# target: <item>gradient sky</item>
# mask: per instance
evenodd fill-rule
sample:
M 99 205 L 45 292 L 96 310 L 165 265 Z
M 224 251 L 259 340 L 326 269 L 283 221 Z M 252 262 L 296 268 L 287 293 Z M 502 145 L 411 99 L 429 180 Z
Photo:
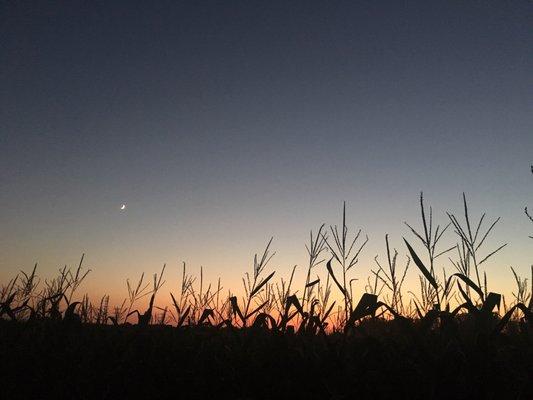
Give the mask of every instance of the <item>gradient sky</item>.
M 164 262 L 168 263 L 167 289 L 176 287 L 181 261 L 186 261 L 194 273 L 202 265 L 209 280 L 222 276 L 224 286 L 239 289 L 239 276 L 250 269 L 253 253 L 261 251 L 271 235 L 277 253 L 271 264 L 284 276 L 294 264 L 305 267 L 305 244 L 309 230 L 323 223 L 340 223 L 342 201 L 347 200 L 349 226 L 362 229 L 371 238 L 356 276 L 364 279 L 376 253 L 383 254 L 385 232 L 404 256 L 401 236 L 411 237 L 402 221 L 419 225 L 417 200 L 422 189 L 441 223 L 446 223 L 445 211 L 461 211 L 461 192 L 466 191 L 474 216 L 503 217 L 487 250 L 503 242 L 511 243 L 487 265 L 490 286 L 503 292 L 512 286 L 511 264 L 526 276 L 533 258 L 532 225 L 524 218 L 523 206 L 533 207 L 533 101 L 532 2 L 520 1 L 347 1 L 331 2 L 243 1 L 139 2 L 129 1 L 1 2 L 0 16 L 0 282 L 39 261 L 41 276 L 51 276 L 62 264 L 75 265 L 82 252 L 93 271 L 84 288 L 94 294 L 111 293 L 116 299 L 125 296 L 125 278 L 158 271 Z M 450 233 L 442 244 L 453 244 L 457 239 Z

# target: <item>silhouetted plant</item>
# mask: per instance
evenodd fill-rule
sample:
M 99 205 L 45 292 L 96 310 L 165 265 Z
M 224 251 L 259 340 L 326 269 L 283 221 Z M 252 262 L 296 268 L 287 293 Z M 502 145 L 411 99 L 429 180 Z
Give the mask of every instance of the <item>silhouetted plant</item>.
M 158 291 L 163 285 L 165 281 L 161 282 L 166 266 L 164 264 L 160 275 L 154 274 L 153 279 L 153 290 L 147 294 L 151 293 L 149 304 L 147 310 L 142 314 L 136 309 L 127 313 L 126 317 L 126 321 L 129 316 L 136 313 L 138 317 L 138 326 L 147 326 L 150 324 L 152 317 L 152 313 L 154 305 L 155 297 Z M 142 275 L 139 283 L 135 291 L 130 292 L 130 297 L 131 301 L 130 308 L 134 301 L 138 299 L 137 295 L 140 288 L 142 284 Z M 128 284 L 128 288 L 130 291 L 129 282 Z M 142 290 L 139 292 L 142 293 Z
M 379 263 L 377 254 L 374 260 L 378 267 L 377 271 L 372 271 L 376 280 L 373 287 L 374 287 L 372 294 L 380 296 L 381 290 L 377 293 L 376 292 L 378 278 L 391 293 L 391 298 L 388 302 L 395 311 L 400 314 L 404 314 L 405 310 L 402 293 L 402 288 L 410 263 L 410 259 L 408 256 L 405 267 L 399 276 L 397 270 L 397 261 L 398 253 L 396 249 L 394 249 L 394 253 L 391 257 L 388 235 L 386 235 L 385 238 L 387 258 L 387 269 L 383 268 L 381 264 Z
M 457 276 L 463 279 L 463 281 L 479 295 L 481 301 L 483 302 L 488 293 L 487 284 L 487 277 L 485 272 L 483 275 L 483 284 L 481 280 L 479 267 L 491 257 L 505 247 L 508 243 L 505 243 L 483 257 L 479 256 L 479 249 L 484 244 L 486 239 L 500 219 L 499 217 L 494 220 L 484 234 L 481 233 L 481 227 L 486 214 L 484 212 L 478 221 L 477 226 L 473 231 L 470 220 L 466 198 L 463 192 L 463 201 L 465 225 L 461 224 L 455 215 L 447 213 L 455 228 L 455 232 L 459 236 L 463 250 L 463 252 L 459 252 L 460 257 L 459 262 L 454 264 L 460 272 Z M 469 275 L 471 265 L 473 266 L 477 285 L 473 285 Z M 459 245 L 457 247 L 459 251 Z
M 361 229 L 359 229 L 352 239 L 348 239 L 348 228 L 346 224 L 346 204 L 343 202 L 342 225 L 340 233 L 337 225 L 330 227 L 332 239 L 328 239 L 324 234 L 323 237 L 329 249 L 333 256 L 327 263 L 327 270 L 335 284 L 336 284 L 344 298 L 344 313 L 345 317 L 344 321 L 348 321 L 353 310 L 353 303 L 352 282 L 357 279 L 349 279 L 348 274 L 349 270 L 357 264 L 359 256 L 364 247 L 368 242 L 368 235 L 362 244 L 356 246 L 361 235 Z M 334 273 L 332 263 L 335 259 L 341 267 L 341 279 L 339 282 Z
M 312 230 L 310 233 L 310 238 L 309 245 L 306 245 L 306 249 L 309 257 L 307 273 L 304 287 L 302 295 L 302 308 L 305 309 L 306 305 L 311 302 L 314 297 L 314 291 L 318 286 L 320 279 L 318 275 L 312 281 L 311 275 L 314 269 L 326 260 L 320 256 L 327 250 L 327 235 L 324 231 L 325 224 L 322 224 L 314 237 Z
M 427 212 L 424 205 L 423 193 L 420 194 L 420 205 L 423 233 L 419 233 L 410 225 L 406 221 L 404 223 L 410 230 L 422 243 L 426 251 L 429 268 L 424 264 L 407 240 L 404 237 L 404 241 L 415 264 L 423 275 L 419 277 L 421 296 L 419 299 L 413 292 L 409 292 L 415 297 L 414 303 L 419 315 L 421 316 L 421 309 L 426 313 L 431 309 L 442 310 L 441 301 L 444 299 L 446 303 L 449 292 L 447 287 L 442 287 L 439 282 L 435 270 L 435 263 L 438 258 L 452 250 L 456 246 L 441 251 L 437 250 L 437 246 L 450 224 L 446 225 L 442 230 L 439 224 L 434 227 L 433 216 L 433 210 L 431 206 L 429 208 L 429 221 L 426 217 Z M 446 282 L 446 274 L 443 268 L 444 279 Z
M 191 308 L 188 300 L 190 295 L 193 291 L 193 285 L 196 279 L 186 273 L 186 263 L 183 261 L 182 278 L 180 288 L 180 294 L 178 302 L 171 291 L 170 294 L 177 315 L 173 317 L 176 322 L 178 327 L 181 327 L 189 315 Z
M 247 272 L 243 280 L 243 285 L 245 292 L 245 296 L 243 300 L 244 307 L 242 312 L 238 304 L 237 298 L 233 295 L 230 300 L 234 317 L 238 316 L 242 325 L 246 328 L 248 319 L 261 310 L 267 303 L 265 302 L 256 306 L 252 311 L 250 308 L 256 296 L 264 287 L 274 275 L 275 271 L 271 273 L 265 278 L 261 280 L 260 276 L 275 253 L 270 253 L 269 249 L 273 239 L 271 238 L 266 247 L 260 259 L 256 253 L 254 257 L 253 274 L 251 278 Z

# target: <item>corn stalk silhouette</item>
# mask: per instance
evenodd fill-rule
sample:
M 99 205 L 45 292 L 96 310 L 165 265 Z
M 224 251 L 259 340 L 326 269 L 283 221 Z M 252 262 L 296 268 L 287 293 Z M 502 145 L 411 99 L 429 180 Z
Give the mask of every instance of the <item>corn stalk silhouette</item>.
M 236 296 L 230 296 L 230 301 L 233 317 L 234 318 L 239 317 L 242 326 L 246 327 L 249 319 L 254 315 L 262 310 L 268 303 L 268 301 L 259 304 L 252 310 L 250 310 L 256 297 L 262 289 L 266 289 L 268 283 L 274 275 L 275 271 L 271 272 L 267 277 L 261 279 L 261 275 L 269 262 L 275 254 L 275 252 L 270 253 L 270 248 L 273 238 L 271 238 L 268 243 L 260 259 L 256 253 L 254 257 L 253 274 L 250 278 L 250 273 L 246 273 L 243 279 L 243 284 L 245 292 L 245 297 L 243 300 L 244 307 L 242 311 L 238 304 L 238 300 Z
M 353 297 L 352 284 L 356 279 L 349 279 L 348 274 L 349 270 L 355 266 L 358 262 L 358 258 L 361 252 L 369 240 L 367 235 L 361 245 L 357 244 L 361 235 L 361 230 L 360 228 L 351 240 L 348 239 L 349 230 L 346 224 L 346 202 L 343 203 L 342 225 L 340 233 L 337 225 L 329 227 L 333 238 L 332 240 L 323 235 L 325 241 L 333 257 L 327 262 L 326 267 L 328 272 L 332 279 L 343 295 L 344 301 L 344 310 L 345 322 L 350 321 L 353 311 Z M 332 263 L 335 259 L 342 269 L 342 274 L 340 282 L 334 274 Z
M 420 233 L 414 229 L 411 225 L 404 221 L 404 223 L 422 244 L 427 255 L 428 264 L 424 264 L 409 242 L 404 238 L 405 244 L 409 252 L 411 258 L 422 274 L 420 277 L 421 298 L 419 300 L 414 293 L 410 292 L 415 299 L 414 303 L 418 313 L 421 317 L 421 308 L 425 312 L 432 308 L 442 310 L 442 300 L 448 296 L 449 292 L 448 287 L 442 287 L 439 282 L 435 268 L 435 264 L 438 258 L 454 249 L 455 246 L 439 251 L 437 246 L 445 233 L 452 223 L 449 223 L 441 229 L 441 226 L 434 223 L 433 216 L 433 208 L 430 206 L 428 211 L 424 204 L 423 192 L 421 192 L 419 201 L 423 231 Z M 443 271 L 445 282 L 446 278 L 445 271 Z

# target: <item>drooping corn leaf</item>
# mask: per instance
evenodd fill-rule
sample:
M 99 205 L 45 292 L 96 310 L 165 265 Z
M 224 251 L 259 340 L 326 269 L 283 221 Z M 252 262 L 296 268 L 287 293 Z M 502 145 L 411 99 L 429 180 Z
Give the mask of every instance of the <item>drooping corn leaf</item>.
M 188 306 L 188 307 L 182 315 L 181 315 L 179 320 L 177 326 L 180 327 L 182 326 L 185 320 L 189 314 L 190 310 L 190 306 Z
M 212 309 L 204 309 L 200 318 L 198 321 L 198 325 L 202 325 L 206 320 L 208 324 L 212 324 L 211 323 L 209 320 L 210 316 L 212 318 L 214 317 L 214 313 Z
M 413 260 L 422 273 L 428 281 L 435 289 L 436 290 L 438 290 L 438 287 L 437 283 L 435 279 L 428 270 L 423 263 L 409 243 L 408 243 L 406 239 L 404 237 L 404 241 L 410 253 Z
M 263 280 L 250 294 L 250 298 L 252 297 L 261 290 L 262 287 L 274 276 L 275 272 L 276 271 L 274 271 Z
M 348 327 L 355 323 L 358 320 L 366 316 L 373 314 L 377 308 L 377 296 L 373 294 L 364 293 L 361 298 L 353 312 L 350 315 L 347 325 Z
M 335 276 L 333 272 L 332 266 L 331 263 L 332 259 L 331 259 L 327 262 L 326 266 L 329 273 L 333 280 L 336 284 L 341 292 L 342 292 L 344 296 L 346 296 L 346 292 L 342 285 L 339 282 Z
M 74 312 L 77 305 L 82 303 L 78 302 L 72 302 L 67 308 L 65 312 L 64 319 L 67 320 L 71 320 L 76 317 L 75 316 Z
M 231 298 L 230 296 L 230 301 L 234 315 L 238 315 L 240 318 L 242 322 L 246 321 L 240 309 L 238 303 L 237 298 L 236 296 L 232 296 Z
M 458 287 L 461 294 L 465 300 L 465 306 L 468 310 L 468 311 L 472 313 L 476 313 L 478 310 L 474 305 L 470 299 L 465 291 L 459 283 L 458 282 Z
M 270 315 L 266 313 L 259 313 L 255 319 L 252 325 L 253 326 L 255 327 L 268 328 L 268 323 L 270 323 L 270 326 L 273 331 L 277 330 L 277 325 L 275 319 Z
M 171 298 L 173 302 L 173 304 L 177 312 L 180 313 L 180 308 L 177 302 L 172 293 L 170 293 Z
M 303 316 L 305 314 L 303 309 L 296 295 L 292 295 L 287 298 L 287 304 L 290 310 L 290 306 L 294 306 L 298 312 L 299 313 Z
M 501 299 L 501 295 L 497 293 L 490 292 L 487 297 L 482 307 L 482 311 L 486 313 L 492 313 L 492 312 L 496 306 L 499 310 Z
M 494 330 L 495 333 L 499 333 L 507 324 L 511 318 L 516 309 L 520 309 L 523 313 L 526 318 L 526 319 L 531 318 L 531 313 L 527 307 L 522 303 L 518 303 L 509 309 L 509 311 L 504 315 L 496 326 Z
M 475 291 L 480 297 L 482 299 L 484 299 L 484 295 L 483 292 L 479 286 L 475 284 L 472 280 L 465 275 L 460 273 L 456 273 L 451 276 L 455 276 L 459 278 Z

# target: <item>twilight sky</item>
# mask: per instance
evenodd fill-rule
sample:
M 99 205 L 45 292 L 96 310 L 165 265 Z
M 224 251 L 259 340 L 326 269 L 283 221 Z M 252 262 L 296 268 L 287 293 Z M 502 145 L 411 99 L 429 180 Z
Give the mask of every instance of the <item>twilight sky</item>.
M 288 2 L 284 1 L 32 2 L 1 2 L 0 17 L 0 282 L 39 261 L 41 275 L 50 276 L 63 264 L 75 265 L 82 252 L 93 272 L 84 288 L 93 294 L 109 293 L 117 299 L 125 296 L 125 278 L 158 271 L 164 262 L 168 263 L 167 289 L 176 287 L 179 265 L 186 260 L 193 273 L 202 265 L 209 280 L 222 276 L 224 286 L 239 289 L 241 273 L 249 270 L 254 252 L 260 252 L 271 235 L 277 253 L 271 264 L 284 276 L 294 264 L 305 267 L 305 247 L 309 230 L 323 223 L 340 223 L 342 201 L 347 200 L 349 226 L 362 229 L 371 238 L 356 276 L 363 280 L 377 253 L 383 256 L 385 232 L 404 256 L 401 236 L 412 237 L 403 224 L 405 220 L 419 226 L 417 201 L 420 190 L 434 207 L 437 220 L 446 224 L 445 211 L 461 211 L 461 192 L 466 191 L 474 216 L 503 217 L 486 251 L 503 242 L 511 243 L 486 266 L 492 290 L 505 291 L 511 287 L 510 264 L 528 276 L 533 250 L 529 235 L 533 230 L 522 212 L 526 204 L 533 208 L 533 101 L 532 2 L 483 1 L 388 1 Z M 443 245 L 457 241 L 451 232 L 443 240 Z M 444 258 L 442 266 L 452 269 Z

